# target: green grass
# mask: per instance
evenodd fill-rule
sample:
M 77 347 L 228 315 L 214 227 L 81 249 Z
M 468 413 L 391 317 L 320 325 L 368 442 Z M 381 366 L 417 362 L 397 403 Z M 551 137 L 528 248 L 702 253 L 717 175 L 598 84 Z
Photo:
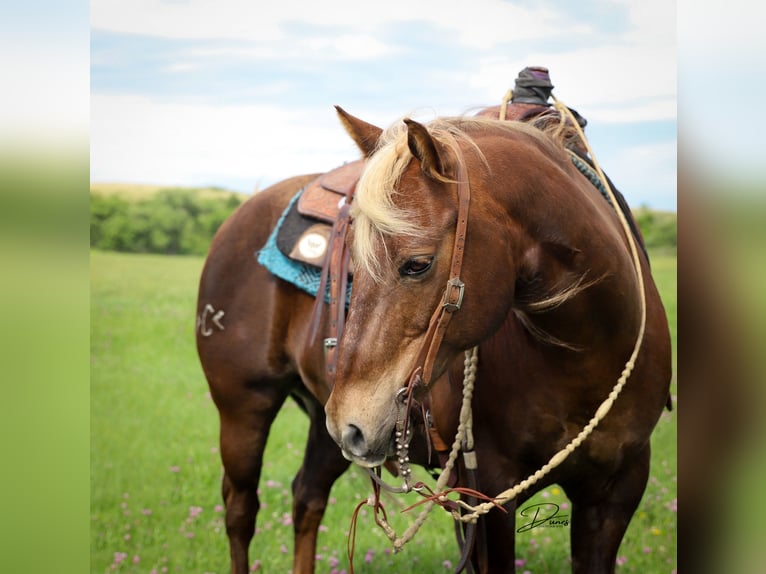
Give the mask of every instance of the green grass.
M 217 446 L 217 413 L 208 393 L 194 347 L 195 296 L 203 258 L 138 255 L 92 252 L 91 265 L 91 571 L 133 573 L 167 572 L 223 574 L 228 571 L 228 551 L 220 499 L 221 466 Z M 276 420 L 268 444 L 261 487 L 262 508 L 258 521 L 258 532 L 251 547 L 251 561 L 260 560 L 265 572 L 290 572 L 292 543 L 290 483 L 300 464 L 308 423 L 302 412 L 289 401 Z M 654 435 L 653 472 L 647 492 L 618 555 L 626 559 L 618 572 L 670 572 L 675 566 L 676 513 L 670 508 L 676 496 L 676 414 L 664 414 Z M 397 555 L 366 512 L 359 517 L 356 565 L 358 572 L 450 572 L 444 561 L 456 562 L 450 517 L 437 509 L 413 541 Z M 368 481 L 353 467 L 336 483 L 319 539 L 317 572 L 347 569 L 346 540 L 353 505 L 369 496 Z M 518 557 L 532 574 L 568 572 L 568 528 L 545 528 L 517 535 Z M 675 330 L 675 256 L 660 255 L 653 258 L 653 268 Z M 390 519 L 400 534 L 413 518 L 391 510 L 417 500 L 411 496 L 403 500 L 387 499 Z M 536 500 L 568 502 L 555 486 L 536 496 Z

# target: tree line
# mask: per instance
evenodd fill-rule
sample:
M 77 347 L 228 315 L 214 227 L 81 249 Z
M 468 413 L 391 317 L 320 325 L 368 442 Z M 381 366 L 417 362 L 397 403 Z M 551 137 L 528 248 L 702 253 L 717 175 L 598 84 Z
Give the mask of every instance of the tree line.
M 111 251 L 166 254 L 193 254 L 202 255 L 207 253 L 213 235 L 223 222 L 243 200 L 243 196 L 232 193 L 203 194 L 194 189 L 177 189 L 167 188 L 145 198 L 134 199 L 115 194 L 90 194 L 90 245 L 94 248 Z
M 674 212 L 663 212 L 652 210 L 646 207 L 642 207 L 633 211 L 637 223 L 642 233 L 646 246 L 650 249 L 659 249 L 664 248 L 676 250 L 677 246 L 677 214 Z
M 245 196 L 220 190 L 216 193 L 201 193 L 198 189 L 168 188 L 138 199 L 128 198 L 124 195 L 92 193 L 90 199 L 90 247 L 103 250 L 140 253 L 203 255 L 207 253 L 212 237 L 223 222 L 244 200 Z M 643 207 L 633 211 L 648 248 L 677 248 L 677 220 L 676 213 L 656 211 Z

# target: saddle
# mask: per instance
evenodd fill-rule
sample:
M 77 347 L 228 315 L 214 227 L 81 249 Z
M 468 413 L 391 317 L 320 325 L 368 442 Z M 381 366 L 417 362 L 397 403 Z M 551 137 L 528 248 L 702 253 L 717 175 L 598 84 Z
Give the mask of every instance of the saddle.
M 285 215 L 278 231 L 277 246 L 283 254 L 293 260 L 321 269 L 325 264 L 334 226 L 338 220 L 343 206 L 350 202 L 363 167 L 363 159 L 345 164 L 319 177 L 303 189 L 297 201 L 293 203 Z
M 301 215 L 314 218 L 331 224 L 335 222 L 344 203 L 352 196 L 362 171 L 364 163 L 361 159 L 345 164 L 321 176 L 312 182 L 304 191 L 298 201 L 298 210 Z

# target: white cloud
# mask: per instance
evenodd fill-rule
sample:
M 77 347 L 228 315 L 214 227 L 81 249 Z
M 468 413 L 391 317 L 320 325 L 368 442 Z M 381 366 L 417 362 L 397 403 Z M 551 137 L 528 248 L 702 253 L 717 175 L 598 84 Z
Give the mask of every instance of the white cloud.
M 373 37 L 368 35 L 344 33 L 337 36 L 314 38 L 310 37 L 300 40 L 298 48 L 301 57 L 311 59 L 313 55 L 318 53 L 329 54 L 336 59 L 349 60 L 363 60 L 374 59 L 397 51 L 391 46 L 385 44 Z
M 533 52 L 522 54 L 510 61 L 502 57 L 492 57 L 481 60 L 475 72 L 466 80 L 472 87 L 486 94 L 487 98 L 500 99 L 507 88 L 512 88 L 515 74 L 528 65 L 543 65 L 549 69 L 556 97 L 564 103 L 575 108 L 588 118 L 612 122 L 625 122 L 675 119 L 676 79 L 675 54 L 671 46 L 619 45 L 606 45 L 597 47 L 561 52 Z
M 587 118 L 590 122 L 599 123 L 636 123 L 654 121 L 675 121 L 677 117 L 677 106 L 675 98 L 664 98 L 644 103 L 639 102 L 635 103 L 631 102 L 627 104 L 618 106 L 595 106 L 588 111 Z
M 91 24 L 94 29 L 169 38 L 225 39 L 254 41 L 265 44 L 284 40 L 286 25 L 299 23 L 336 30 L 353 29 L 358 35 L 371 34 L 387 25 L 405 22 L 425 22 L 443 28 L 463 45 L 487 49 L 498 43 L 535 38 L 551 38 L 564 33 L 585 33 L 590 26 L 576 25 L 549 8 L 532 8 L 498 0 L 481 0 L 469 4 L 456 0 L 389 0 L 378 9 L 357 0 L 334 0 L 326 2 L 286 1 L 265 4 L 244 0 L 192 0 L 185 2 L 165 2 L 161 0 L 92 0 L 91 5 Z
M 167 2 L 160 0 L 92 0 L 90 7 L 92 29 L 169 38 L 206 38 L 257 39 L 265 44 L 281 38 L 278 21 L 271 17 L 272 10 L 285 6 L 284 2 L 275 3 L 266 7 L 262 4 L 245 0 L 192 0 L 188 2 Z
M 333 115 L 259 105 L 237 106 L 218 106 L 156 102 L 141 96 L 93 95 L 91 102 L 92 118 L 91 141 L 91 172 L 93 181 L 114 181 L 143 182 L 170 185 L 199 185 L 203 183 L 225 185 L 220 179 L 251 181 L 254 187 L 259 181 L 272 182 L 296 174 L 327 170 L 357 156 L 358 152 Z
M 608 174 L 622 192 L 633 208 L 645 203 L 657 208 L 675 210 L 677 202 L 675 193 L 677 188 L 677 149 L 675 141 L 666 141 L 657 143 L 629 146 L 616 150 L 610 150 L 603 154 L 596 151 L 597 157 Z
M 607 0 L 615 5 L 626 9 L 628 18 L 627 31 L 620 34 L 619 39 L 609 38 L 607 24 L 602 25 L 600 33 L 593 32 L 587 46 L 573 49 L 565 47 L 545 50 L 516 50 L 511 58 L 504 54 L 493 54 L 480 59 L 474 74 L 466 80 L 472 87 L 485 93 L 487 97 L 500 98 L 507 88 L 512 88 L 515 74 L 527 65 L 541 65 L 549 68 L 554 86 L 554 93 L 560 100 L 584 113 L 589 119 L 611 122 L 626 122 L 676 119 L 677 71 L 675 23 L 675 4 L 666 0 Z
M 630 28 L 626 36 L 626 41 L 631 42 L 658 44 L 676 44 L 677 17 L 676 2 L 672 0 L 611 0 L 617 5 L 623 6 L 627 9 Z M 700 0 L 694 0 L 697 4 Z

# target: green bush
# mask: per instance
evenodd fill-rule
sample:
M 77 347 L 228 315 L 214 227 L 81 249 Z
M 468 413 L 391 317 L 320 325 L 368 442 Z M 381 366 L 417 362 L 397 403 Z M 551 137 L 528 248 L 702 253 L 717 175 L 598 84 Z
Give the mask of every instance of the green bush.
M 133 200 L 115 194 L 91 194 L 90 246 L 102 250 L 138 253 L 177 254 L 206 254 L 215 231 L 242 201 L 242 196 L 221 191 L 211 194 L 195 189 L 163 189 L 150 196 Z
M 646 246 L 651 249 L 664 248 L 675 249 L 677 246 L 677 214 L 674 212 L 664 212 L 651 210 L 646 206 L 634 211 L 634 215 L 643 235 Z

